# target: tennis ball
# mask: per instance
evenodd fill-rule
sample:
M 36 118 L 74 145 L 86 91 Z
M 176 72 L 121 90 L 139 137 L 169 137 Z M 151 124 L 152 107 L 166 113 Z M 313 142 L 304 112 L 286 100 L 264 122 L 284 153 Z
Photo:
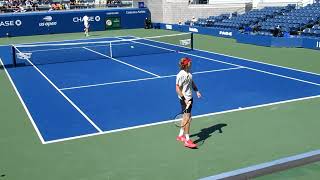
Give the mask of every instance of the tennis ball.
M 129 46 L 132 48 L 134 48 L 134 46 Z

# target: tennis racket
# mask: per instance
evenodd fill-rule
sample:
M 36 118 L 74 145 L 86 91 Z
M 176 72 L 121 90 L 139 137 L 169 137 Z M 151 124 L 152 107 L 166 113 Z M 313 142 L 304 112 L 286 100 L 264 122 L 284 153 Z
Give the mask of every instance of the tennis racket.
M 183 124 L 182 125 L 182 121 L 184 114 L 186 114 L 189 107 L 190 107 L 191 103 L 190 100 L 185 109 L 186 110 L 184 110 L 176 115 L 174 118 L 175 121 L 174 122 L 175 126 L 178 127 L 182 128 L 182 127 L 186 126 L 189 122 L 191 118 L 186 122 Z

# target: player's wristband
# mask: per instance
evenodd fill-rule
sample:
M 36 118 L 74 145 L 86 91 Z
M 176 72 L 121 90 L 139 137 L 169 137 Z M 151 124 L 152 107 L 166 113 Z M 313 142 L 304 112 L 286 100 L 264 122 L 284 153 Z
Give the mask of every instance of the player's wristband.
M 181 100 L 185 101 L 186 100 L 184 96 L 183 97 L 182 95 Z

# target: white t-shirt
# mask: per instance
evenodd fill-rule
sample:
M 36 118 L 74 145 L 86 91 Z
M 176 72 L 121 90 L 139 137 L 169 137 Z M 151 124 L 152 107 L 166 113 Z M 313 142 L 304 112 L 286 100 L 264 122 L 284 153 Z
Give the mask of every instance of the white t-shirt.
M 176 84 L 181 87 L 182 87 L 182 93 L 186 99 L 186 100 L 190 100 L 192 97 L 192 74 L 189 72 L 183 71 L 185 70 L 180 70 L 176 77 Z
M 88 28 L 89 24 L 89 23 L 88 19 L 89 20 L 88 16 L 84 16 L 83 18 L 83 22 L 85 27 Z

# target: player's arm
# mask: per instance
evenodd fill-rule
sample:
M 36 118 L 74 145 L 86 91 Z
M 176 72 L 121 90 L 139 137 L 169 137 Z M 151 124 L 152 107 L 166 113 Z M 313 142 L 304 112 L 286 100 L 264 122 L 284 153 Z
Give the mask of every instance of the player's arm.
M 177 83 L 176 86 L 176 91 L 178 95 L 182 100 L 185 100 L 184 96 L 182 92 L 181 88 Z M 183 98 L 184 98 L 184 99 L 183 99 Z
M 179 97 L 187 104 L 188 104 L 188 102 L 185 98 L 183 94 L 181 89 L 183 88 L 181 87 L 177 84 L 176 85 L 176 91 Z
M 198 98 L 202 97 L 201 96 L 201 94 L 198 89 L 194 81 L 192 79 L 192 87 L 193 89 L 196 93 Z

